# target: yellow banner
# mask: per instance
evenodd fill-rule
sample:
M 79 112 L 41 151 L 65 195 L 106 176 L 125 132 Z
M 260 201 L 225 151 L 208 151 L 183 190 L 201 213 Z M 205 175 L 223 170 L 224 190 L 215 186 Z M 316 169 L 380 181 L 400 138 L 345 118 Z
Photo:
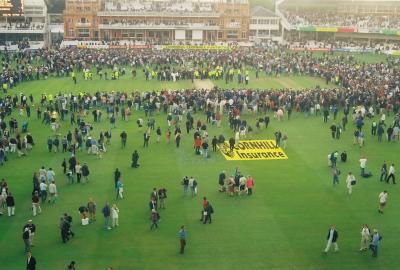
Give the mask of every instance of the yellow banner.
M 273 160 L 288 159 L 287 155 L 284 152 L 281 148 L 277 148 L 274 140 L 247 140 L 243 141 L 239 141 L 234 147 L 233 151 L 231 151 L 228 140 L 222 144 L 218 145 L 220 151 L 226 160 Z
M 318 32 L 337 32 L 338 30 L 337 28 L 333 27 L 317 27 L 316 30 Z
M 180 49 L 197 50 L 228 50 L 229 48 L 228 46 L 210 45 L 167 45 L 162 48 L 164 49 Z

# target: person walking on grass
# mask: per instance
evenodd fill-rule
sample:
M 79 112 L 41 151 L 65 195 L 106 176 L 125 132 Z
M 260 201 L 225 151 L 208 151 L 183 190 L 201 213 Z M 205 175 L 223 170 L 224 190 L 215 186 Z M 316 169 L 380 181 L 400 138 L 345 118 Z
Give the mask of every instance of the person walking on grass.
M 25 248 L 25 253 L 29 252 L 31 249 L 30 240 L 29 242 L 29 237 L 30 233 L 29 228 L 25 227 L 23 231 L 22 237 L 24 242 Z
M 364 224 L 361 230 L 361 242 L 360 251 L 366 251 L 368 248 L 369 243 L 370 239 L 370 231 L 367 224 Z
M 395 168 L 393 162 L 389 168 L 388 177 L 386 178 L 386 182 L 389 183 L 390 179 L 392 179 L 392 183 L 395 184 L 396 184 L 395 179 Z
M 153 208 L 151 212 L 150 218 L 151 222 L 150 230 L 152 230 L 154 228 L 158 228 L 158 222 L 160 218 L 160 216 L 155 208 Z
M 374 229 L 374 232 L 372 236 L 372 239 L 370 247 L 372 251 L 372 257 L 377 257 L 378 253 L 378 248 L 380 241 L 382 238 L 378 232 L 378 230 L 376 229 Z
M 186 226 L 182 225 L 179 231 L 178 236 L 179 234 L 180 244 L 180 254 L 184 254 L 184 250 L 186 246 L 186 241 L 187 233 L 185 229 L 185 227 Z
M 102 211 L 104 218 L 104 228 L 107 230 L 111 230 L 110 223 L 111 210 L 108 202 L 106 202 L 104 207 L 103 207 Z
M 160 208 L 165 209 L 165 200 L 167 197 L 167 190 L 163 187 L 158 190 L 158 196 L 160 204 Z
M 385 189 L 385 191 L 381 192 L 378 197 L 379 197 L 379 207 L 378 212 L 382 214 L 384 213 L 384 208 L 386 204 L 388 197 L 388 193 Z
M 26 269 L 29 270 L 35 270 L 36 268 L 36 262 L 37 264 L 35 257 L 33 256 L 32 255 L 31 251 L 28 251 L 27 254 L 27 265 Z
M 112 223 L 112 227 L 120 226 L 119 225 L 119 209 L 116 204 L 113 204 L 112 208 L 111 209 Z
M 10 217 L 15 215 L 15 201 L 13 196 L 11 192 L 10 191 L 7 195 L 6 200 L 6 204 L 9 218 Z
M 57 195 L 57 189 L 54 179 L 49 185 L 49 196 L 48 203 L 53 202 L 51 203 L 55 203 Z
M 381 168 L 381 174 L 380 179 L 381 183 L 383 181 L 387 181 L 388 173 L 387 168 L 387 164 L 385 160 Z
M 204 211 L 204 219 L 203 224 L 206 224 L 207 222 L 208 221 L 210 225 L 212 221 L 212 214 L 214 213 L 214 209 L 213 208 L 209 201 L 207 201 L 207 204 Z
M 39 195 L 37 191 L 35 191 L 32 197 L 32 208 L 33 216 L 36 216 L 37 214 L 41 214 L 41 209 Z
M 28 220 L 28 223 L 24 225 L 24 231 L 27 227 L 29 231 L 29 243 L 32 248 L 34 245 L 34 238 L 36 230 L 36 228 L 35 224 L 33 224 L 32 220 Z
M 340 170 L 336 167 L 334 167 L 332 171 L 333 173 L 333 186 L 336 186 L 334 185 L 339 184 L 339 182 Z
M 94 198 L 89 198 L 89 202 L 87 203 L 87 207 L 88 209 L 90 222 L 92 222 L 96 221 L 96 204 L 94 200 L 92 199 Z
M 90 173 L 87 163 L 84 163 L 84 164 L 81 169 L 82 173 L 82 176 L 86 184 L 87 183 L 89 182 L 89 179 L 88 178 Z
M 121 178 L 117 181 L 117 185 L 116 192 L 117 192 L 116 199 L 123 199 L 123 190 L 124 192 L 123 184 Z
M 352 193 L 352 186 L 355 185 L 356 181 L 355 177 L 350 171 L 348 175 L 347 174 L 346 182 L 346 186 L 348 190 L 348 194 L 351 195 Z
M 335 252 L 339 251 L 339 248 L 337 242 L 338 236 L 339 238 L 338 232 L 336 229 L 335 225 L 332 225 L 328 231 L 327 239 L 327 243 L 326 247 L 324 251 L 325 255 L 330 249 L 331 245 L 333 245 L 334 249 Z

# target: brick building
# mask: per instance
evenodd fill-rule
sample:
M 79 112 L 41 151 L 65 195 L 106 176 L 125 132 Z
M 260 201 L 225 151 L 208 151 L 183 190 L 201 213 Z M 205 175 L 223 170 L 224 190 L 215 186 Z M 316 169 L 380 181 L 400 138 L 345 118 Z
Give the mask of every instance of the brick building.
M 153 1 L 125 0 L 66 0 L 64 15 L 64 40 L 103 40 L 107 41 L 122 40 L 129 40 L 159 42 L 194 41 L 205 42 L 228 41 L 247 41 L 249 37 L 249 23 L 250 13 L 248 0 L 157 0 Z

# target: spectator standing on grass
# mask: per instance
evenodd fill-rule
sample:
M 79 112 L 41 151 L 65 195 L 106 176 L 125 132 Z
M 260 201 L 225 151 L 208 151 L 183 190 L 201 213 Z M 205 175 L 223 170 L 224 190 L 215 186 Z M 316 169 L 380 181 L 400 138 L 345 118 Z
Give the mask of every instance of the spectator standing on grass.
M 384 208 L 386 204 L 388 197 L 388 193 L 385 189 L 385 191 L 381 192 L 378 197 L 379 197 L 379 207 L 378 212 L 382 214 L 384 213 Z
M 252 195 L 254 186 L 254 180 L 252 176 L 250 174 L 247 178 L 246 183 L 247 193 L 249 196 Z
M 105 222 L 104 223 L 104 228 L 108 230 L 111 230 L 110 223 L 111 210 L 108 202 L 106 202 L 104 207 L 103 207 L 102 211 L 104 218 Z
M 184 250 L 186 245 L 186 241 L 187 233 L 185 229 L 184 225 L 182 225 L 179 231 L 178 236 L 179 234 L 180 244 L 180 254 L 184 254 Z
M 337 242 L 338 236 L 339 238 L 338 232 L 336 229 L 335 225 L 332 225 L 328 231 L 327 239 L 327 243 L 326 247 L 324 251 L 325 255 L 330 249 L 331 245 L 333 245 L 334 249 L 335 252 L 339 251 L 339 248 Z

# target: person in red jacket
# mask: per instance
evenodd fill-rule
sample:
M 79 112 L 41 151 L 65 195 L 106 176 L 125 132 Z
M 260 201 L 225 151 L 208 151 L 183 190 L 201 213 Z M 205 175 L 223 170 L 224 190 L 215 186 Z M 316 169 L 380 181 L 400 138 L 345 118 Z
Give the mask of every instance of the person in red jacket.
M 204 212 L 207 206 L 208 201 L 207 201 L 206 197 L 203 197 L 202 203 L 201 218 L 200 220 L 202 223 L 205 217 L 204 214 Z
M 202 144 L 202 142 L 200 136 L 197 136 L 194 141 L 195 152 L 198 156 L 200 153 L 200 148 Z
M 249 175 L 247 178 L 246 185 L 247 189 L 247 193 L 248 195 L 252 195 L 252 191 L 254 187 L 254 181 L 253 177 Z

